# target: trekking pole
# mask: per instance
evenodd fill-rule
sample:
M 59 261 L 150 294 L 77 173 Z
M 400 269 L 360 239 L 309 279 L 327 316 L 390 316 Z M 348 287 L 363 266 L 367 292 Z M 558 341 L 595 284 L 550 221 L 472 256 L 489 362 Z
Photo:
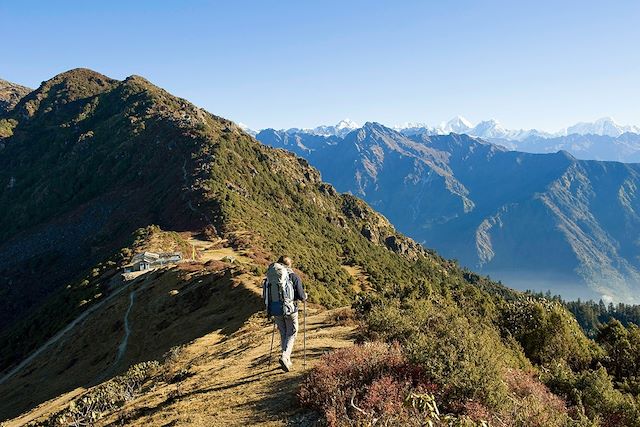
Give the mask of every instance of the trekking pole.
M 273 322 L 272 337 L 270 350 L 269 357 L 269 365 L 271 365 L 272 359 L 272 354 L 274 342 L 275 330 L 276 326 L 275 319 L 273 319 Z
M 306 369 L 306 317 L 307 313 L 306 304 L 306 298 L 304 301 L 304 315 L 303 336 L 303 369 Z

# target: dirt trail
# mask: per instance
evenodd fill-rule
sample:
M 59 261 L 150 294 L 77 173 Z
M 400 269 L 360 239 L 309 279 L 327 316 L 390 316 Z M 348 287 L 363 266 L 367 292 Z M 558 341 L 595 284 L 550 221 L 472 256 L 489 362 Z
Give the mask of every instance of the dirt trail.
M 123 317 L 124 331 L 124 335 L 122 340 L 118 347 L 116 356 L 110 368 L 97 378 L 96 382 L 101 381 L 112 376 L 126 352 L 131 332 L 130 322 L 129 320 L 130 314 L 135 302 L 136 289 L 132 289 L 129 295 L 129 305 Z
M 121 287 L 112 293 L 103 300 L 90 307 L 71 322 L 20 363 L 0 377 L 0 384 L 2 384 L 18 373 L 31 363 L 31 362 L 50 348 L 64 337 L 77 326 L 83 322 L 96 311 L 102 308 L 108 303 L 112 301 L 133 283 L 133 281 L 122 283 Z
M 97 425 L 104 426 L 223 426 L 227 427 L 252 425 L 265 426 L 308 425 L 313 416 L 300 409 L 296 401 L 296 392 L 303 377 L 303 330 L 302 317 L 293 355 L 294 371 L 287 373 L 282 372 L 277 363 L 278 335 L 274 347 L 274 356 L 269 364 L 269 351 L 271 342 L 272 324 L 265 319 L 262 313 L 257 313 L 246 321 L 240 329 L 230 335 L 217 331 L 205 335 L 185 345 L 170 366 L 171 372 L 180 373 L 179 381 L 156 380 L 145 392 L 115 412 L 104 417 Z M 307 371 L 317 363 L 321 355 L 334 349 L 349 346 L 353 344 L 354 326 L 339 326 L 334 320 L 335 311 L 309 305 L 307 319 Z M 75 390 L 41 405 L 30 412 L 8 422 L 7 426 L 18 426 L 37 419 L 42 419 L 67 405 L 70 399 L 78 395 L 79 390 Z M 237 277 L 238 285 L 258 294 L 260 278 L 248 274 Z M 129 304 L 138 298 L 129 295 Z
M 116 426 L 122 424 L 134 426 L 184 426 L 188 425 L 207 426 L 275 426 L 307 424 L 313 417 L 298 408 L 295 395 L 304 374 L 302 365 L 303 355 L 302 333 L 298 337 L 293 356 L 294 370 L 288 374 L 281 371 L 274 356 L 271 364 L 268 357 L 272 328 L 271 324 L 254 317 L 232 338 L 224 339 L 216 334 L 210 334 L 195 341 L 184 350 L 176 364 L 176 370 L 186 369 L 188 378 L 176 384 L 165 384 L 131 402 L 120 411 L 103 420 L 99 425 L 106 426 Z M 315 308 L 309 310 L 307 330 L 307 369 L 311 368 L 326 351 L 352 345 L 353 327 L 335 325 L 332 320 L 332 311 L 325 311 Z

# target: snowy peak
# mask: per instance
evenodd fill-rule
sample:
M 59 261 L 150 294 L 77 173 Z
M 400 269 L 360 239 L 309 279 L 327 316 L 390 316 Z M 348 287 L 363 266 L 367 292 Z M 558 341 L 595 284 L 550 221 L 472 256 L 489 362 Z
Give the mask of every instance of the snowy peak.
M 335 125 L 331 126 L 324 125 L 311 129 L 305 129 L 305 132 L 317 135 L 326 136 L 335 136 L 342 137 L 354 130 L 360 128 L 360 125 L 347 118 L 342 120 Z
M 604 117 L 592 122 L 580 122 L 561 131 L 562 135 L 578 134 L 579 135 L 595 135 L 617 137 L 627 132 L 640 133 L 640 127 L 631 125 L 629 126 L 619 125 L 612 117 Z
M 457 133 L 459 134 L 468 132 L 473 126 L 472 123 L 465 118 L 461 116 L 457 116 L 445 123 L 443 123 L 436 129 L 440 131 L 439 133 L 446 134 L 453 133 Z
M 254 137 L 259 133 L 249 127 L 245 124 L 241 122 L 238 122 L 237 125 L 246 133 Z
M 592 122 L 581 122 L 554 133 L 545 132 L 535 129 L 509 129 L 502 126 L 500 122 L 494 119 L 482 121 L 475 125 L 461 116 L 457 116 L 447 122 L 443 122 L 439 126 L 433 127 L 423 123 L 406 123 L 405 125 L 395 126 L 394 129 L 408 135 L 419 133 L 436 134 L 462 133 L 481 138 L 520 141 L 530 137 L 550 138 L 575 134 L 580 135 L 592 135 L 616 137 L 628 132 L 640 134 L 640 126 L 626 125 L 620 125 L 612 117 L 605 117 Z
M 508 135 L 510 132 L 505 129 L 497 120 L 492 119 L 490 120 L 481 122 L 471 129 L 470 128 L 470 133 L 476 136 L 487 138 L 502 138 Z
M 341 120 L 337 125 L 336 123 L 335 128 L 340 130 L 343 129 L 348 129 L 352 130 L 360 127 L 359 126 L 356 122 L 355 122 L 349 119 L 350 118 L 345 118 L 347 119 Z
M 410 136 L 418 134 L 435 135 L 447 135 L 451 133 L 462 134 L 485 139 L 515 148 L 517 144 L 529 138 L 548 139 L 573 135 L 589 135 L 617 137 L 625 133 L 640 134 L 640 126 L 626 125 L 620 125 L 610 117 L 605 117 L 592 122 L 581 122 L 553 133 L 546 132 L 535 129 L 510 129 L 505 127 L 498 121 L 494 119 L 485 120 L 475 124 L 461 116 L 456 116 L 450 120 L 433 127 L 423 122 L 407 122 L 401 125 L 392 126 L 392 129 L 406 136 Z M 282 130 L 288 134 L 304 133 L 326 137 L 333 136 L 342 138 L 352 131 L 362 128 L 359 124 L 347 118 L 334 125 L 324 125 L 313 128 L 302 129 L 298 128 Z M 255 136 L 255 132 L 240 123 L 242 129 Z

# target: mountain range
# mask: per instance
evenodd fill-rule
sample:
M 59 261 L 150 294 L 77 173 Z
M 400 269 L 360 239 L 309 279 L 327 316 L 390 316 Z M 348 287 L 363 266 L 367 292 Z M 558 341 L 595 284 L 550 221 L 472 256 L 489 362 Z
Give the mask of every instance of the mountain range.
M 640 161 L 640 127 L 632 125 L 619 125 L 613 118 L 605 117 L 592 122 L 581 122 L 552 133 L 534 129 L 518 130 L 505 128 L 501 123 L 493 119 L 479 122 L 475 125 L 463 117 L 459 116 L 435 126 L 430 126 L 424 123 L 405 123 L 391 128 L 409 137 L 418 134 L 434 135 L 465 134 L 484 139 L 512 150 L 535 153 L 551 153 L 563 150 L 569 152 L 578 159 L 589 160 L 609 160 L 631 163 Z M 348 118 L 332 126 L 321 126 L 305 129 L 293 128 L 281 131 L 291 134 L 302 133 L 324 136 L 333 136 L 344 137 L 348 132 L 360 128 L 358 124 Z M 258 133 L 245 126 L 242 128 L 254 136 Z
M 638 236 L 640 229 L 640 201 L 636 190 L 640 184 L 640 165 L 611 162 L 578 160 L 565 150 L 543 155 L 513 151 L 480 138 L 452 133 L 446 135 L 400 132 L 377 123 L 367 123 L 342 137 L 319 135 L 315 132 L 263 130 L 256 136 L 263 143 L 292 151 L 308 159 L 340 191 L 347 191 L 362 198 L 382 213 L 403 232 L 448 257 L 457 259 L 464 265 L 503 280 L 516 287 L 557 292 L 568 298 L 603 298 L 607 300 L 637 302 L 640 285 L 640 250 Z
M 427 133 L 433 135 L 454 133 L 471 135 L 487 139 L 495 138 L 513 141 L 520 141 L 530 137 L 552 138 L 573 135 L 589 135 L 617 137 L 625 133 L 640 133 L 640 127 L 632 125 L 620 125 L 612 117 L 604 117 L 592 122 L 581 122 L 552 133 L 534 129 L 520 130 L 507 129 L 498 121 L 494 119 L 482 121 L 475 125 L 468 120 L 461 116 L 457 116 L 452 119 L 437 126 L 432 127 L 422 123 L 407 123 L 403 125 L 393 126 L 394 129 L 406 134 L 415 133 Z

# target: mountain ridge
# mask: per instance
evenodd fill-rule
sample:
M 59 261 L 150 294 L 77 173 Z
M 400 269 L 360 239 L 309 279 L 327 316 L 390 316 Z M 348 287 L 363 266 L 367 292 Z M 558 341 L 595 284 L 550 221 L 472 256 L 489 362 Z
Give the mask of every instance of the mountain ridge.
M 405 256 L 407 260 L 432 254 L 398 233 L 385 218 L 354 197 L 340 194 L 320 180 L 320 175 L 306 161 L 284 151 L 268 148 L 251 138 L 232 122 L 213 115 L 133 75 L 120 82 L 83 68 L 56 76 L 22 99 L 2 120 L 11 123 L 11 133 L 0 138 L 0 205 L 7 207 L 0 212 L 0 291 L 2 298 L 0 341 L 5 348 L 0 354 L 0 371 L 34 348 L 29 340 L 13 348 L 7 344 L 29 330 L 58 304 L 63 304 L 66 314 L 40 327 L 33 337 L 42 340 L 84 309 L 73 299 L 107 294 L 108 280 L 92 280 L 92 268 L 102 262 L 111 278 L 126 258 L 119 252 L 130 245 L 135 231 L 154 223 L 167 230 L 182 232 L 205 232 L 213 238 L 223 238 L 236 247 L 259 245 L 263 254 L 284 251 L 293 243 L 269 237 L 276 230 L 315 226 L 326 225 L 327 229 L 314 235 L 318 245 L 327 245 L 328 234 L 333 242 L 347 229 L 353 232 L 345 238 L 353 244 L 350 258 L 370 245 Z M 309 276 L 311 295 L 329 305 L 344 302 L 351 292 L 349 275 L 335 262 L 345 255 L 315 254 L 304 246 L 303 232 L 294 232 L 300 266 Z M 298 222 L 281 216 L 280 207 L 264 208 L 271 200 L 306 207 Z M 300 197 L 307 192 L 310 202 Z
M 323 416 L 329 424 L 351 419 L 344 407 L 366 404 L 371 391 L 382 390 L 383 402 L 406 408 L 405 392 L 415 390 L 446 413 L 447 420 L 472 425 L 492 423 L 538 425 L 542 418 L 559 427 L 574 421 L 591 421 L 612 413 L 620 420 L 639 419 L 637 404 L 622 384 L 631 374 L 615 367 L 607 352 L 584 335 L 577 322 L 560 303 L 513 290 L 449 261 L 396 231 L 387 218 L 354 195 L 338 193 L 308 161 L 288 151 L 262 145 L 235 125 L 134 76 L 119 82 L 81 70 L 55 78 L 4 117 L 10 131 L 1 136 L 0 173 L 0 202 L 12 210 L 0 218 L 0 229 L 13 247 L 0 246 L 0 301 L 17 315 L 13 327 L 0 331 L 0 417 L 12 425 L 113 424 L 160 425 L 183 423 L 239 425 L 314 422 Z M 450 208 L 460 216 L 492 211 L 476 197 L 477 183 L 465 162 L 482 160 L 518 170 L 529 164 L 559 177 L 578 162 L 565 152 L 550 156 L 518 154 L 466 135 L 407 137 L 373 122 L 340 138 L 294 135 L 277 135 L 296 149 L 358 168 L 358 186 L 371 196 L 399 170 L 408 195 L 414 187 L 440 189 L 449 206 L 423 193 L 421 208 L 413 211 L 397 203 L 410 216 L 429 210 L 439 222 L 454 221 Z M 282 253 L 290 255 L 309 295 L 309 361 L 316 365 L 311 374 L 279 373 L 268 365 L 268 333 L 273 330 L 263 315 L 260 288 L 267 265 Z M 581 177 L 623 180 L 628 176 L 587 170 L 603 164 L 584 164 L 564 180 L 548 202 L 564 209 L 563 197 L 581 202 L 586 191 L 571 192 Z M 127 276 L 120 274 L 135 253 L 181 251 L 183 262 Z M 505 217 L 526 201 L 508 199 L 517 186 L 492 194 Z M 629 209 L 635 210 L 632 179 L 621 194 Z M 34 301 L 31 307 L 10 306 L 23 301 L 10 293 L 17 288 Z M 32 282 L 6 283 L 30 271 Z M 434 420 L 433 415 L 419 410 L 419 424 Z M 300 397 L 301 408 L 293 394 L 302 387 L 311 400 Z M 55 275 L 59 269 L 70 273 L 65 281 Z M 377 342 L 351 346 L 355 338 Z M 384 420 L 399 420 L 383 408 Z M 496 249 L 496 234 L 489 233 L 491 248 Z M 534 194 L 541 181 L 527 182 Z M 16 246 L 24 258 L 13 263 Z M 341 346 L 345 351 L 318 356 Z M 494 215 L 493 227 L 506 219 Z M 333 312 L 326 307 L 352 306 Z M 397 392 L 386 393 L 399 380 Z M 603 165 L 620 173 L 619 166 Z
M 534 153 L 549 153 L 564 150 L 583 160 L 608 160 L 626 162 L 640 162 L 640 127 L 632 125 L 619 125 L 611 117 L 605 117 L 592 122 L 581 122 L 554 132 L 539 131 L 535 129 L 517 130 L 504 128 L 496 119 L 482 121 L 474 125 L 462 116 L 457 116 L 434 127 L 423 123 L 407 123 L 390 127 L 408 137 L 421 134 L 432 135 L 464 134 L 484 139 L 512 150 Z M 282 131 L 293 135 L 301 133 L 312 134 L 325 137 L 344 137 L 347 133 L 360 127 L 352 121 L 350 127 L 335 131 L 340 126 L 322 126 L 306 129 L 290 128 Z M 260 132 L 243 127 L 254 136 Z
M 442 135 L 413 134 L 408 136 L 379 124 L 368 123 L 343 137 L 326 137 L 324 142 L 316 136 L 270 130 L 260 132 L 256 138 L 267 144 L 289 149 L 303 156 L 320 169 L 324 177 L 342 191 L 351 191 L 384 213 L 400 230 L 449 257 L 522 288 L 561 291 L 568 298 L 611 298 L 632 303 L 640 281 L 638 261 L 634 255 L 638 248 L 631 237 L 638 226 L 638 199 L 633 189 L 637 185 L 639 166 L 609 162 L 583 161 L 562 150 L 554 154 L 531 154 L 515 152 L 475 137 L 454 134 Z M 618 198 L 605 196 L 610 192 L 623 195 Z M 536 283 L 536 275 L 542 278 Z

